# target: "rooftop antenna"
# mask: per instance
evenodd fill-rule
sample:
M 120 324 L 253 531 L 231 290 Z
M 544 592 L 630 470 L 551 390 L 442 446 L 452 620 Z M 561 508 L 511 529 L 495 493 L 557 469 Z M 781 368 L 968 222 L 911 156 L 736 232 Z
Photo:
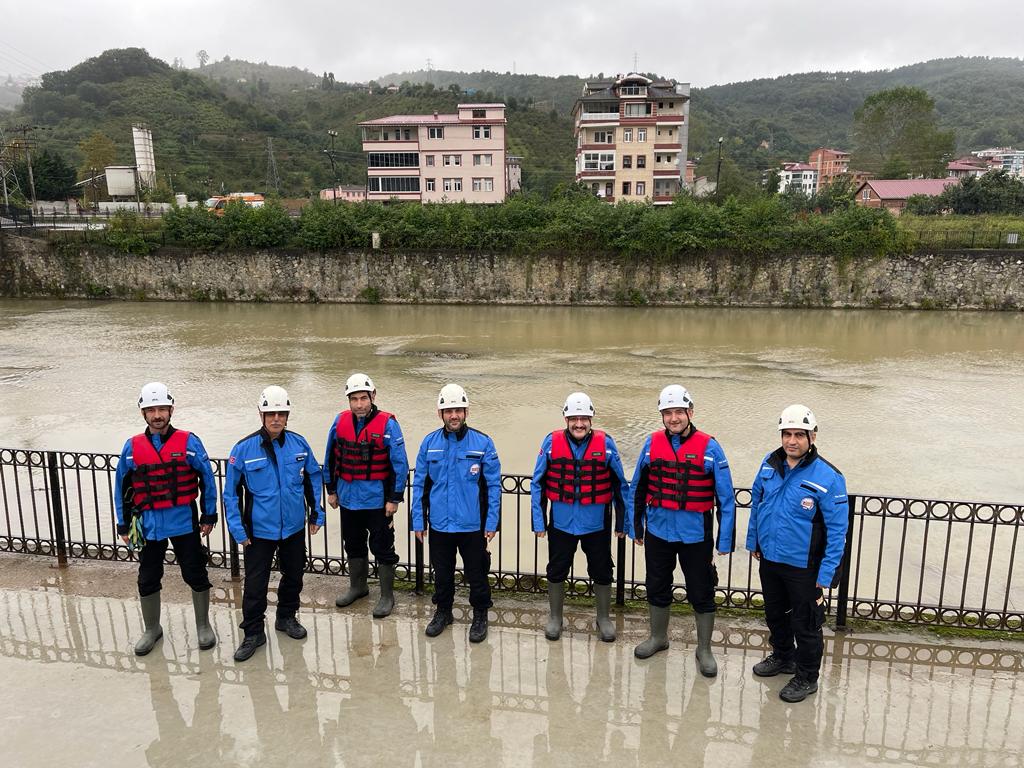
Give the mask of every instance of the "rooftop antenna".
M 638 53 L 634 51 L 633 64 L 633 71 L 634 73 L 638 73 Z

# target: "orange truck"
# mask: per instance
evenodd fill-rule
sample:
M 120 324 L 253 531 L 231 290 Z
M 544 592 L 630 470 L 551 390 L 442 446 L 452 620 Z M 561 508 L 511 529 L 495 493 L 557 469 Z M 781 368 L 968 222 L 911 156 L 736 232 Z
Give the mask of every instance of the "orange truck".
M 247 192 L 238 192 L 220 196 L 215 196 L 210 198 L 205 201 L 205 207 L 216 212 L 217 215 L 223 215 L 228 204 L 234 202 L 242 202 L 246 205 L 253 208 L 258 208 L 263 207 L 265 203 L 265 199 L 263 195 L 257 193 Z

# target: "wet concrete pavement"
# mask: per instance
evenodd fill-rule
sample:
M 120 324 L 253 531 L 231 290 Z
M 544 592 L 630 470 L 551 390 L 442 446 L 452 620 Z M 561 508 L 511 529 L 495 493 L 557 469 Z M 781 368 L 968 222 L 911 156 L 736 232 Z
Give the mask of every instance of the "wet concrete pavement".
M 397 613 L 385 621 L 370 619 L 368 600 L 342 611 L 332 605 L 341 583 L 337 577 L 308 577 L 301 617 L 310 634 L 301 642 L 270 631 L 267 645 L 245 664 L 233 663 L 240 588 L 216 570 L 213 621 L 221 642 L 213 651 L 198 652 L 187 591 L 171 565 L 164 580 L 164 638 L 149 657 L 136 658 L 131 647 L 141 627 L 132 564 L 76 563 L 63 572 L 48 559 L 0 554 L 0 729 L 5 768 L 44 766 L 556 766 L 873 766 L 877 765 L 1020 766 L 1024 740 L 1024 643 L 937 639 L 929 635 L 884 634 L 828 636 L 820 692 L 801 704 L 787 705 L 776 697 L 786 678 L 756 679 L 749 667 L 763 656 L 768 634 L 756 620 L 720 619 L 714 642 L 721 674 L 709 682 L 694 669 L 692 618 L 673 617 L 671 650 L 642 663 L 632 657 L 632 646 L 646 635 L 643 614 L 619 616 L 619 642 L 603 645 L 589 629 L 590 608 L 566 608 L 572 626 L 559 643 L 549 643 L 541 633 L 546 604 L 535 600 L 500 600 L 492 610 L 490 636 L 480 646 L 467 643 L 468 607 L 460 594 L 454 627 L 435 640 L 422 635 L 432 610 L 428 599 L 400 592 Z

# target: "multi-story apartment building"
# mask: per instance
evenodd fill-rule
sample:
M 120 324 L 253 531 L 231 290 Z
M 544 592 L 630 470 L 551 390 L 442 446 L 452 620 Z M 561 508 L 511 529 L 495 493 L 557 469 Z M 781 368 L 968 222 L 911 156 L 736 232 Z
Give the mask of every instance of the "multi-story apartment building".
M 499 203 L 506 197 L 505 104 L 459 104 L 456 114 L 398 115 L 361 122 L 362 146 L 367 158 L 367 199 L 371 201 L 404 200 L 423 202 L 462 201 L 480 203 Z
M 1009 146 L 1002 148 L 993 148 L 972 152 L 972 154 L 980 158 L 996 162 L 1000 164 L 997 168 L 1000 167 L 1009 174 L 1020 178 L 1024 178 L 1024 150 L 1015 150 Z
M 850 153 L 844 151 L 822 147 L 812 151 L 809 155 L 808 164 L 815 168 L 817 175 L 817 185 L 814 193 L 819 192 L 830 184 L 836 176 L 849 175 Z
M 576 180 L 586 185 L 597 195 L 610 202 L 618 200 L 651 200 L 656 204 L 667 204 L 685 187 L 689 118 L 689 85 L 672 80 L 654 81 L 641 75 L 634 73 L 613 79 L 587 82 L 573 112 L 576 141 Z
M 784 193 L 792 188 L 796 188 L 809 198 L 818 191 L 818 173 L 816 167 L 810 164 L 789 162 L 791 163 L 784 163 L 779 173 L 779 182 L 778 193 Z

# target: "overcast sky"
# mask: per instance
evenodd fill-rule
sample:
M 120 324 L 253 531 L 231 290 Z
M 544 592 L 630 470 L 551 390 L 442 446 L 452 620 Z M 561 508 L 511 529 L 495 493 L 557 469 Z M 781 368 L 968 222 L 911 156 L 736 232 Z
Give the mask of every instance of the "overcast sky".
M 514 71 L 549 75 L 630 72 L 637 53 L 640 71 L 652 71 L 700 86 L 817 70 L 874 70 L 956 55 L 1021 56 L 1024 0 L 863 0 L 859 3 L 830 0 L 634 0 L 627 1 L 521 0 L 488 3 L 447 0 L 313 0 L 221 2 L 217 0 L 166 0 L 160 3 L 102 0 L 24 3 L 5 0 L 0 31 L 0 74 L 36 73 L 67 68 L 106 49 L 136 46 L 169 63 L 177 56 L 196 67 L 196 52 L 204 48 L 214 60 L 229 57 L 331 72 L 340 80 L 364 81 L 386 73 L 424 68 L 429 57 L 435 69 Z

